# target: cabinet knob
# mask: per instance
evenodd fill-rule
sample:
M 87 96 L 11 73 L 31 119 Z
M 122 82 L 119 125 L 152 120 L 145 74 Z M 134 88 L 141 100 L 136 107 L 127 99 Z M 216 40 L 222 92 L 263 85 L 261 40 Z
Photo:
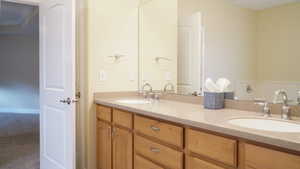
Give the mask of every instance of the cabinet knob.
M 151 151 L 155 153 L 159 153 L 160 151 L 160 149 L 151 147 L 150 150 Z
M 149 127 L 152 129 L 152 130 L 158 132 L 156 131 L 160 131 L 160 128 L 156 127 L 152 125 L 152 126 Z

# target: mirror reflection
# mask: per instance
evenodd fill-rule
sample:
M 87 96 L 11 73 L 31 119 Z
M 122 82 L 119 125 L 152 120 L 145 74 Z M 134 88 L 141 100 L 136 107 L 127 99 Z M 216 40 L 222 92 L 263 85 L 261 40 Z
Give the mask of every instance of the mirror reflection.
M 140 60 L 139 64 L 140 86 L 146 83 L 150 83 L 154 90 L 162 90 L 167 83 L 172 83 L 177 94 L 200 95 L 207 89 L 204 85 L 206 79 L 210 78 L 215 82 L 220 78 L 227 78 L 231 84 L 226 90 L 234 92 L 235 99 L 248 100 L 259 98 L 273 101 L 275 91 L 282 90 L 286 91 L 290 100 L 297 100 L 300 87 L 300 71 L 299 67 L 300 59 L 300 2 L 292 1 L 274 1 L 274 3 L 265 3 L 261 1 L 225 0 L 146 0 L 141 3 L 139 10 L 139 40 Z

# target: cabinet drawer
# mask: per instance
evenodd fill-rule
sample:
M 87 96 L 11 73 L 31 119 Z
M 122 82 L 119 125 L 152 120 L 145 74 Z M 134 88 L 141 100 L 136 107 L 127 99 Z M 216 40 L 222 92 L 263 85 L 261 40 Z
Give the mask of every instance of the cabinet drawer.
M 241 169 L 300 169 L 300 156 L 295 155 L 278 151 L 265 148 L 249 144 L 247 144 L 241 143 L 240 149 L 240 153 Z
M 138 155 L 135 155 L 135 164 L 134 169 L 165 169 L 151 162 L 150 161 L 143 158 Z
M 96 108 L 96 114 L 97 118 L 102 119 L 100 120 L 104 120 L 110 122 L 111 122 L 111 115 L 112 117 L 111 113 L 112 109 L 111 108 L 99 105 L 97 105 Z
M 170 144 L 183 148 L 183 128 L 163 122 L 162 122 L 139 116 L 135 116 L 135 120 L 134 123 L 135 129 L 143 134 L 154 137 L 163 141 Z
M 237 165 L 237 141 L 232 139 L 225 138 L 220 136 L 213 135 L 198 131 L 189 129 L 187 132 L 187 142 L 188 150 L 197 154 L 208 157 L 214 160 L 216 160 L 225 164 L 236 167 Z
M 187 159 L 187 169 L 225 169 L 214 164 L 201 160 L 195 157 L 188 156 Z
M 182 169 L 183 167 L 183 153 L 172 149 L 168 147 L 159 144 L 151 141 L 140 136 L 135 136 L 135 152 L 154 161 L 167 167 L 167 168 L 178 169 Z
M 121 126 L 126 127 L 132 129 L 132 113 L 116 109 L 113 109 L 113 122 Z

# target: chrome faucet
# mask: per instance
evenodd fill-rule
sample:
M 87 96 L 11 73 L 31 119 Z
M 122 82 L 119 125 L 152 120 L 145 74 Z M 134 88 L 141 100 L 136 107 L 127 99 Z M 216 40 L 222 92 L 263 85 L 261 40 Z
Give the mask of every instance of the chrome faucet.
M 142 87 L 141 91 L 146 99 L 147 97 L 148 99 L 149 94 L 151 94 L 153 90 L 152 86 L 148 83 L 145 83 Z M 149 91 L 146 91 L 145 88 L 148 87 L 149 89 Z
M 262 112 L 264 117 L 271 117 L 271 110 L 269 106 L 269 103 L 265 100 L 259 99 L 255 99 L 254 102 L 254 104 L 258 105 L 262 107 Z
M 277 100 L 279 96 L 281 97 L 283 101 L 282 104 L 283 104 L 281 110 L 281 118 L 285 120 L 290 120 L 291 118 L 291 108 L 288 104 L 288 100 L 289 102 L 288 97 L 286 91 L 282 90 L 279 90 L 275 92 L 274 104 L 275 103 L 280 103 L 282 102 L 277 102 Z
M 164 90 L 164 93 L 168 93 L 168 91 L 173 93 L 174 93 L 175 89 L 175 86 L 171 83 L 170 82 L 168 83 L 164 86 L 163 92 Z M 172 87 L 171 88 L 169 91 L 168 88 L 168 87 Z

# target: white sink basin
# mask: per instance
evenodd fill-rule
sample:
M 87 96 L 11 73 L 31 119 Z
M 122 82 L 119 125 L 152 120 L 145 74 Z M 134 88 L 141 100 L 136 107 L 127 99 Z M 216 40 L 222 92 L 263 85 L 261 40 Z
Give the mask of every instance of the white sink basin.
M 140 99 L 142 100 L 136 99 L 124 99 L 122 100 L 118 100 L 115 102 L 126 104 L 150 104 L 151 102 L 147 100 L 144 100 Z
M 269 119 L 251 118 L 240 118 L 238 119 L 232 119 L 228 121 L 229 123 L 233 125 L 242 127 L 247 128 L 260 130 L 276 132 L 296 133 L 300 133 L 300 124 L 295 123 L 291 122 L 276 120 Z

